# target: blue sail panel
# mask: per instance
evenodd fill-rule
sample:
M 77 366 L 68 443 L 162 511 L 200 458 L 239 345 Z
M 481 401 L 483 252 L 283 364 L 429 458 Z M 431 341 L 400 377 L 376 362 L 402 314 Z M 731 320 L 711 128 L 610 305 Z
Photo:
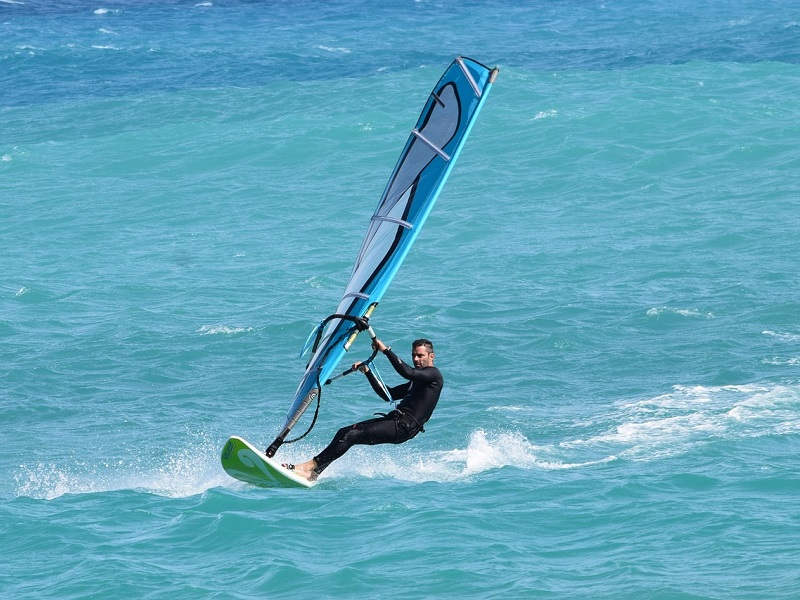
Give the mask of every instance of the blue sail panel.
M 334 314 L 362 317 L 381 299 L 418 235 L 451 171 L 492 86 L 498 70 L 488 68 L 472 59 L 459 57 L 450 65 L 432 91 L 406 143 L 370 222 L 342 298 Z M 353 321 L 344 318 L 332 318 L 325 327 L 298 387 L 281 432 L 267 453 L 272 456 L 286 436 L 321 390 L 321 386 L 330 377 L 345 354 L 356 332 Z

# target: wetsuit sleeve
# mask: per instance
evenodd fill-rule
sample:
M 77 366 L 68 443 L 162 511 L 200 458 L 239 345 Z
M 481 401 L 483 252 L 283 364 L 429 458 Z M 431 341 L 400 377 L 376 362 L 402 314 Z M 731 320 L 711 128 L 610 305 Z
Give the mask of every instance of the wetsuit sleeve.
M 388 390 L 391 395 L 391 398 L 387 398 L 384 390 L 374 373 L 370 369 L 366 374 L 368 380 L 376 394 L 384 400 L 388 402 L 392 399 L 397 400 L 403 398 L 407 391 L 411 383 L 407 383 L 392 387 L 388 387 Z
M 425 384 L 433 382 L 436 379 L 438 371 L 434 369 L 425 368 L 421 369 L 415 369 L 409 366 L 400 359 L 391 349 L 387 349 L 384 354 L 388 359 L 397 373 L 403 378 L 413 382 L 417 382 Z

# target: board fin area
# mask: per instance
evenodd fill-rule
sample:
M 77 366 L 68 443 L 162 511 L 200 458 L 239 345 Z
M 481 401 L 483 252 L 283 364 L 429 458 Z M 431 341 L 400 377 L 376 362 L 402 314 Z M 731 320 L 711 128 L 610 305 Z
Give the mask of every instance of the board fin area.
M 315 483 L 308 480 L 289 469 L 286 469 L 242 438 L 233 435 L 228 440 L 223 448 L 221 456 L 221 463 L 224 470 L 232 477 L 242 481 L 264 487 L 313 487 Z

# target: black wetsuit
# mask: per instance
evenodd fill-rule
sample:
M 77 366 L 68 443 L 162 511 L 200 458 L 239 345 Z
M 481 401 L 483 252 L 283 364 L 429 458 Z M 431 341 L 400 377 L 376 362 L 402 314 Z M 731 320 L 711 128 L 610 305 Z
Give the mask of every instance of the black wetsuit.
M 354 445 L 371 445 L 387 443 L 397 444 L 405 442 L 417 435 L 431 416 L 437 404 L 443 385 L 442 375 L 436 367 L 425 367 L 417 369 L 408 366 L 388 348 L 384 353 L 398 374 L 409 381 L 400 385 L 388 388 L 392 400 L 401 400 L 396 409 L 387 415 L 354 424 L 340 429 L 327 447 L 314 458 L 317 465 L 314 471 L 319 474 Z M 376 393 L 385 400 L 389 402 L 382 387 L 374 374 L 369 370 L 367 377 Z

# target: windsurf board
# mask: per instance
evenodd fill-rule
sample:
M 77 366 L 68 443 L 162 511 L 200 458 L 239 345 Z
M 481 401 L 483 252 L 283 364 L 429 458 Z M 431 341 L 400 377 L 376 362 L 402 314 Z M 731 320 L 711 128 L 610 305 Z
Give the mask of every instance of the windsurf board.
M 221 459 L 223 469 L 231 476 L 242 481 L 264 487 L 313 487 L 316 483 L 310 481 L 270 458 L 241 437 L 231 436 L 223 448 Z

